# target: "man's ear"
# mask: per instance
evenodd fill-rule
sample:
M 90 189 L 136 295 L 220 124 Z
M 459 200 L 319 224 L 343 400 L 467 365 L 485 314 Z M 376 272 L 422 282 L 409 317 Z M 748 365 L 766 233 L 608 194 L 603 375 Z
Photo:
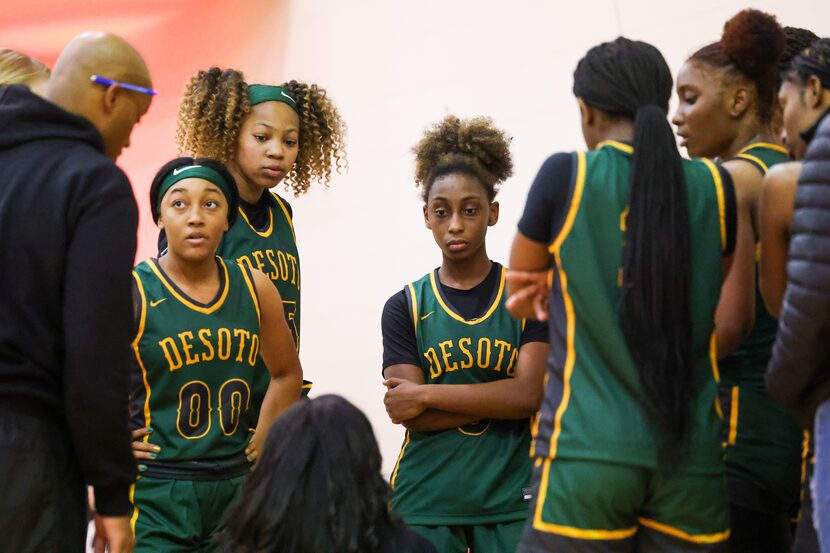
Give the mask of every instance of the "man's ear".
M 123 91 L 116 85 L 112 85 L 107 88 L 102 98 L 103 104 L 103 110 L 106 115 L 110 115 L 115 109 L 117 100 L 120 100 L 120 96 Z
M 811 75 L 805 84 L 803 98 L 807 107 L 813 110 L 817 110 L 820 106 L 822 102 L 822 94 L 823 88 L 820 79 L 815 75 Z

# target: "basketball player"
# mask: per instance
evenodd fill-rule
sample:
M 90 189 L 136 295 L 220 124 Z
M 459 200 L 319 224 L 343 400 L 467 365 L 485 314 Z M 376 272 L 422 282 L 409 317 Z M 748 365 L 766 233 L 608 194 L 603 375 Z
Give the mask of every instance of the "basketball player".
M 513 173 L 508 138 L 486 118 L 463 120 L 450 115 L 428 131 L 416 147 L 416 183 L 421 187 L 425 222 L 442 253 L 442 265 L 395 294 L 385 305 L 382 320 L 386 408 L 391 420 L 408 428 L 392 478 L 393 506 L 411 527 L 425 537 L 442 553 L 495 553 L 515 550 L 528 506 L 530 419 L 540 404 L 547 346 L 546 325 L 512 318 L 505 308 L 505 268 L 489 259 L 486 249 L 486 233 L 498 220 L 497 186 Z
M 165 256 L 140 263 L 134 270 L 138 331 L 133 342 L 136 364 L 131 410 L 134 427 L 152 429 L 153 449 L 142 452 L 141 471 L 133 492 L 135 508 L 132 516 L 138 551 L 211 551 L 213 536 L 226 509 L 232 504 L 275 417 L 300 396 L 302 373 L 293 340 L 280 308 L 280 295 L 264 273 L 215 255 L 223 233 L 233 224 L 239 200 L 233 178 L 221 163 L 208 159 L 178 158 L 163 166 L 154 179 L 150 192 L 152 215 L 169 240 Z M 248 445 L 253 416 L 252 395 L 256 372 L 268 366 L 269 384 L 252 445 Z
M 343 144 L 345 125 L 333 103 L 317 85 L 291 81 L 279 86 L 249 85 L 238 70 L 213 68 L 201 71 L 191 79 L 180 105 L 177 139 L 181 151 L 222 161 L 234 175 L 240 191 L 240 215 L 220 244 L 218 255 L 241 262 L 266 274 L 280 293 L 286 318 L 299 351 L 301 312 L 301 274 L 291 206 L 285 199 L 269 190 L 283 182 L 298 196 L 306 192 L 314 180 L 328 185 L 333 170 L 339 170 L 345 163 Z M 255 385 L 254 406 L 258 406 L 265 392 L 267 376 Z M 303 394 L 308 395 L 312 383 L 304 382 Z
M 539 308 L 531 302 L 550 287 L 549 306 L 551 352 L 544 399 L 535 433 L 535 495 L 519 552 L 722 552 L 729 533 L 716 396 L 717 366 L 715 356 L 714 317 L 724 273 L 728 268 L 735 243 L 735 197 L 728 174 L 711 162 L 681 160 L 666 115 L 672 88 L 671 72 L 659 51 L 649 44 L 620 38 L 591 48 L 575 69 L 573 90 L 580 107 L 583 134 L 590 151 L 555 154 L 544 163 L 531 189 L 511 254 L 511 296 L 508 305 L 515 316 L 535 316 Z
M 779 553 L 788 551 L 791 538 L 790 520 L 798 509 L 801 466 L 802 433 L 796 420 L 769 397 L 764 384 L 764 377 L 778 325 L 765 308 L 756 280 L 756 254 L 759 240 L 758 215 L 764 175 L 771 167 L 788 161 L 787 151 L 779 142 L 779 134 L 772 124 L 776 110 L 776 94 L 779 77 L 778 64 L 785 47 L 786 36 L 774 17 L 756 10 L 743 10 L 727 22 L 720 40 L 702 48 L 691 56 L 681 68 L 677 81 L 679 104 L 673 120 L 690 155 L 721 159 L 733 178 L 740 205 L 747 205 L 747 210 L 740 213 L 739 233 L 750 240 L 739 240 L 734 271 L 725 284 L 721 304 L 740 301 L 743 311 L 755 314 L 744 340 L 732 342 L 739 348 L 720 362 L 721 375 L 720 394 L 725 416 L 724 435 L 732 533 L 729 545 L 734 553 Z M 732 346 L 719 344 L 719 354 L 727 353 Z M 724 338 L 719 328 L 718 339 Z

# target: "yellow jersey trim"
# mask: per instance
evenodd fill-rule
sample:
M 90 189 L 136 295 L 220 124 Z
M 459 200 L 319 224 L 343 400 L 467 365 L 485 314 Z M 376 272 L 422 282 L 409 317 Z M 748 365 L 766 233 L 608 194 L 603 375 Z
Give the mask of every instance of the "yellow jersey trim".
M 244 280 L 249 291 L 255 307 L 257 313 L 257 317 L 261 327 L 262 322 L 261 317 L 261 311 L 258 298 L 255 287 L 251 279 L 248 274 L 247 268 L 241 264 L 243 263 L 238 263 L 241 272 Z
M 807 466 L 809 454 L 810 432 L 807 430 L 803 430 L 803 438 L 801 460 L 801 474 L 800 483 L 805 484 L 807 473 Z M 800 501 L 804 501 L 804 491 L 805 487 L 802 485 L 800 488 Z M 800 507 L 797 518 L 800 519 L 802 511 Z
M 567 344 L 567 351 L 564 369 L 564 387 L 561 401 L 555 414 L 554 423 L 554 428 L 550 443 L 549 458 L 555 458 L 557 451 L 558 440 L 562 429 L 562 418 L 568 405 L 571 392 L 570 382 L 574 367 L 576 354 L 574 342 L 575 338 L 575 316 L 573 304 L 567 289 L 568 281 L 566 273 L 563 268 L 560 253 L 561 246 L 572 229 L 575 218 L 580 206 L 581 199 L 583 194 L 586 174 L 586 158 L 584 152 L 578 152 L 577 157 L 577 172 L 573 197 L 564 225 L 562 229 L 550 248 L 560 279 L 566 316 Z
M 583 529 L 546 522 L 542 518 L 542 512 L 549 483 L 549 476 L 551 459 L 546 459 L 542 472 L 542 477 L 539 492 L 539 496 L 534 514 L 533 525 L 534 529 L 544 532 L 560 535 L 571 538 L 594 540 L 620 540 L 629 538 L 635 535 L 638 529 L 638 526 L 627 528 L 611 530 L 603 529 Z
M 768 171 L 768 166 L 759 158 L 750 154 L 740 154 L 735 156 L 736 158 L 743 159 L 756 163 L 760 166 L 765 175 Z
M 249 227 L 254 232 L 258 235 L 262 237 L 268 237 L 272 234 L 274 227 L 274 223 L 273 212 L 269 207 L 269 225 L 265 231 L 259 231 L 255 228 L 251 224 L 249 220 L 244 212 L 240 206 L 239 211 L 242 218 Z
M 738 425 L 739 403 L 739 386 L 733 386 L 731 390 L 731 405 L 730 412 L 729 431 L 727 441 L 728 445 L 734 445 L 736 442 Z
M 442 309 L 454 319 L 468 325 L 474 325 L 482 323 L 490 317 L 500 304 L 505 285 L 506 268 L 502 267 L 500 278 L 499 288 L 495 298 L 492 304 L 488 309 L 483 316 L 469 321 L 465 319 L 451 309 L 444 301 L 439 291 L 435 276 L 435 271 L 430 272 L 430 282 L 435 296 Z
M 293 220 L 283 200 L 276 194 L 272 192 L 272 195 L 282 210 L 285 216 L 291 230 L 295 243 L 296 241 L 296 236 L 293 224 Z M 272 218 L 272 224 L 273 222 L 273 216 Z
M 699 534 L 695 535 L 689 534 L 677 528 L 653 520 L 640 517 L 638 521 L 641 525 L 652 529 L 675 537 L 688 542 L 703 544 L 711 544 L 726 541 L 730 535 L 730 530 L 728 529 L 722 532 L 707 534 Z
M 720 378 L 717 356 L 716 331 L 714 329 L 710 338 L 710 352 L 709 350 L 710 363 L 714 381 L 719 384 Z M 723 411 L 718 394 L 715 394 L 715 410 L 720 419 L 724 418 Z
M 741 149 L 736 155 L 741 155 L 754 148 L 761 147 L 773 150 L 785 154 L 789 155 L 788 150 L 784 147 L 776 144 L 764 142 L 755 142 L 757 143 L 752 143 Z
M 168 279 L 163 274 L 152 259 L 147 261 L 148 265 L 172 295 L 180 302 L 187 307 L 200 313 L 207 314 L 211 314 L 218 310 L 223 304 L 229 292 L 230 284 L 227 267 L 223 259 L 217 257 L 224 272 L 224 287 L 219 298 L 214 304 L 209 307 L 200 306 L 194 303 L 180 294 Z
M 398 457 L 390 482 L 390 487 L 394 490 L 397 474 L 406 449 L 410 442 L 410 431 L 406 430 L 405 440 Z
M 722 251 L 725 251 L 727 242 L 726 231 L 726 214 L 725 197 L 721 175 L 716 165 L 710 159 L 701 158 L 701 160 L 709 169 L 714 181 L 716 192 L 718 205 L 720 226 L 720 231 Z
M 135 531 L 136 524 L 139 514 L 139 510 L 134 501 L 136 483 L 130 485 L 129 496 L 130 501 L 133 506 L 133 513 L 130 520 L 130 524 L 134 535 Z
M 410 291 L 412 310 L 412 314 L 413 320 L 414 330 L 417 334 L 418 320 L 418 308 L 414 286 L 411 282 L 408 286 Z
M 143 384 L 146 392 L 144 406 L 145 427 L 151 427 L 151 413 L 149 401 L 151 394 L 151 387 L 148 380 L 147 370 L 141 358 L 139 344 L 140 340 L 143 336 L 146 324 L 147 304 L 147 298 L 140 278 L 137 272 L 133 271 L 133 276 L 136 282 L 138 292 L 141 299 L 141 310 L 139 320 L 138 330 L 134 339 L 131 344 L 138 364 L 142 374 Z M 144 436 L 143 441 L 147 442 L 149 439 L 149 434 Z
M 632 146 L 615 140 L 606 140 L 597 144 L 595 149 L 599 149 L 605 146 L 609 146 L 629 154 L 632 154 L 634 150 Z

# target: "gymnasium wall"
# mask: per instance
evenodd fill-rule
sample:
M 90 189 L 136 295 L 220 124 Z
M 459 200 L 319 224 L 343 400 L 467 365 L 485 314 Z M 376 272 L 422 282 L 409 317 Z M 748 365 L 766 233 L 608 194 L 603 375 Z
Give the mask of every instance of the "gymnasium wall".
M 367 412 L 380 442 L 386 473 L 391 472 L 403 437 L 403 428 L 390 424 L 382 406 L 380 312 L 387 297 L 441 263 L 440 253 L 423 223 L 421 203 L 413 183 L 412 147 L 426 127 L 450 112 L 465 117 L 487 114 L 512 135 L 516 172 L 500 192 L 501 220 L 489 233 L 488 248 L 491 258 L 505 262 L 527 190 L 540 164 L 551 152 L 583 148 L 576 105 L 570 90 L 573 67 L 589 47 L 622 34 L 651 42 L 661 49 L 675 72 L 686 56 L 700 46 L 718 38 L 724 21 L 748 4 L 732 0 L 700 0 L 690 3 L 631 0 L 513 0 L 422 0 L 416 3 L 390 0 L 245 0 L 241 1 L 203 0 L 8 0 L 0 5 L 0 45 L 25 51 L 52 65 L 62 45 L 83 29 L 108 29 L 127 37 L 144 54 L 160 94 L 134 134 L 132 147 L 118 160 L 131 176 L 142 211 L 139 260 L 153 253 L 156 233 L 146 207 L 146 194 L 153 172 L 176 152 L 173 137 L 179 97 L 189 76 L 201 67 L 229 65 L 244 70 L 252 82 L 281 82 L 290 78 L 316 82 L 327 89 L 348 122 L 349 172 L 334 178 L 330 190 L 316 188 L 292 202 L 303 270 L 303 336 L 301 358 L 308 378 L 315 382 L 313 394 L 341 393 Z M 830 4 L 823 0 L 766 1 L 751 5 L 775 13 L 783 24 L 809 27 L 821 36 L 830 36 Z

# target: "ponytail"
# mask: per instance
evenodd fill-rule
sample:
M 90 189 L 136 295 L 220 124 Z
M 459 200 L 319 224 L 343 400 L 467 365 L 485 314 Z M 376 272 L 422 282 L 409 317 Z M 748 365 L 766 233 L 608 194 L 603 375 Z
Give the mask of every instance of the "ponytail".
M 673 134 L 663 110 L 655 105 L 645 105 L 636 112 L 627 227 L 623 257 L 623 282 L 620 316 L 621 326 L 639 373 L 643 390 L 653 407 L 662 431 L 663 444 L 670 452 L 684 443 L 689 433 L 689 405 L 696 392 L 692 352 L 690 301 L 691 283 L 691 235 L 685 178 Z
M 672 90 L 671 73 L 662 55 L 653 45 L 621 38 L 592 48 L 579 63 L 574 75 L 574 93 L 587 104 L 612 114 L 633 119 L 634 132 L 629 199 L 629 213 L 626 221 L 621 302 L 619 310 L 620 325 L 639 375 L 645 399 L 657 423 L 664 460 L 674 459 L 688 439 L 691 422 L 690 404 L 696 393 L 696 376 L 692 362 L 691 287 L 691 237 L 685 177 L 673 133 L 667 119 L 667 109 Z

